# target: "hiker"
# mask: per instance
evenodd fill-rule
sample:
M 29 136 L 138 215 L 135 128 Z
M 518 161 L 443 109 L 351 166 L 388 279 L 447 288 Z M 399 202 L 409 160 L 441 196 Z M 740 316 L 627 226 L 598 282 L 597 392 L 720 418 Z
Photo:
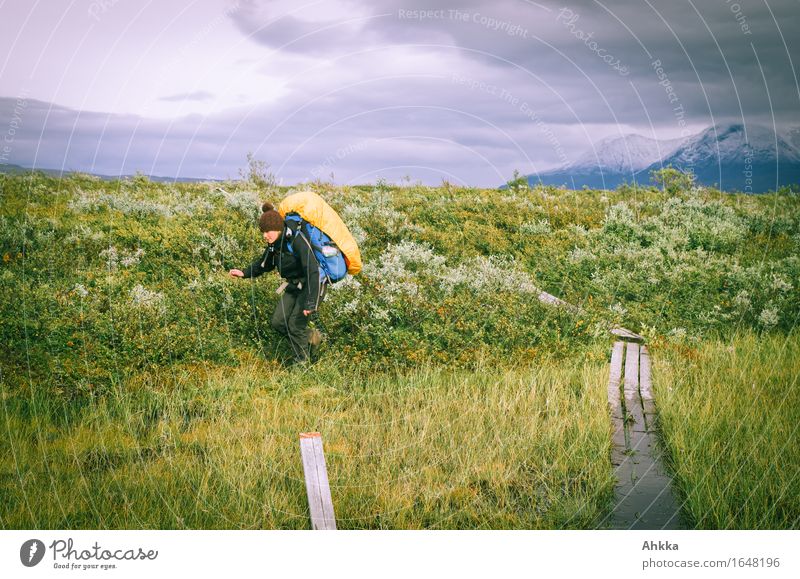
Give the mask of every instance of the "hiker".
M 272 328 L 288 338 L 294 354 L 294 363 L 303 366 L 314 360 L 322 338 L 321 333 L 314 328 L 308 328 L 309 317 L 316 313 L 325 296 L 328 278 L 320 275 L 320 266 L 310 243 L 303 231 L 284 219 L 271 203 L 265 202 L 262 207 L 262 213 L 259 219 L 259 227 L 268 245 L 262 256 L 244 270 L 232 269 L 228 272 L 232 277 L 246 278 L 257 277 L 276 268 L 284 282 L 278 289 L 280 296 L 271 320 Z

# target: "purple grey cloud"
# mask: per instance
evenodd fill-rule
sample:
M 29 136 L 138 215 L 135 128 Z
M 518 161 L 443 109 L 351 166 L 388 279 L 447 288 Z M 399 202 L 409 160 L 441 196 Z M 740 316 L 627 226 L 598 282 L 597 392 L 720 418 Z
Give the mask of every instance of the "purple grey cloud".
M 211 100 L 215 97 L 213 94 L 207 91 L 195 91 L 193 92 L 181 93 L 163 97 L 158 100 L 169 102 L 198 101 L 204 101 Z
M 30 100 L 8 157 L 10 162 L 118 174 L 138 170 L 166 176 L 234 176 L 251 149 L 289 183 L 334 174 L 337 181 L 411 176 L 435 184 L 442 178 L 477 185 L 497 185 L 517 169 L 529 174 L 574 160 L 599 138 L 636 132 L 653 137 L 675 137 L 717 122 L 740 121 L 782 125 L 800 119 L 800 96 L 795 65 L 800 59 L 797 36 L 792 33 L 800 23 L 797 0 L 749 1 L 707 3 L 667 0 L 545 2 L 468 0 L 455 5 L 441 1 L 331 0 L 304 5 L 283 1 L 241 0 L 229 3 L 181 47 L 151 56 L 172 64 L 162 81 L 184 70 L 195 71 L 183 88 L 157 95 L 156 102 L 178 106 L 172 117 L 92 112 Z M 0 123 L 12 118 L 18 91 L 2 79 L 0 93 Z M 143 43 L 121 32 L 115 42 L 137 46 Z M 279 92 L 258 98 L 261 87 L 275 87 Z M 11 46 L 8 58 L 26 59 Z M 220 57 L 216 68 L 209 64 L 209 53 Z M 239 95 L 252 83 L 255 95 Z M 201 110 L 202 114 L 185 115 L 184 110 Z M 224 70 L 225 81 L 212 82 Z

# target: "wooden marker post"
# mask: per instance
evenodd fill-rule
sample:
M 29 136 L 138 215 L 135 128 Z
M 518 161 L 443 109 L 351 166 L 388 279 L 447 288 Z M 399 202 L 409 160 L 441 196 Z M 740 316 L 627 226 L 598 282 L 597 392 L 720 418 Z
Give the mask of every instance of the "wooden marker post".
M 321 437 L 320 432 L 300 433 L 300 447 L 307 493 L 310 510 L 312 529 L 317 530 L 336 530 L 336 525 Z

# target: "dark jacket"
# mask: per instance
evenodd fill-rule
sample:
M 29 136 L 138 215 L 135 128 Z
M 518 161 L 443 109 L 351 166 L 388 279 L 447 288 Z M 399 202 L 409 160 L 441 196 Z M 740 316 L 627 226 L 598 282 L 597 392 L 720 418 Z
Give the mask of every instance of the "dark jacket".
M 292 293 L 301 291 L 297 286 L 302 281 L 303 288 L 307 288 L 305 310 L 316 311 L 319 305 L 321 285 L 319 264 L 308 240 L 300 231 L 294 231 L 285 227 L 283 233 L 273 244 L 269 244 L 261 257 L 255 261 L 243 271 L 245 278 L 257 277 L 276 268 L 282 278 L 286 279 L 290 284 L 285 290 Z M 287 242 L 290 238 L 292 240 L 291 247 L 295 251 L 290 253 Z

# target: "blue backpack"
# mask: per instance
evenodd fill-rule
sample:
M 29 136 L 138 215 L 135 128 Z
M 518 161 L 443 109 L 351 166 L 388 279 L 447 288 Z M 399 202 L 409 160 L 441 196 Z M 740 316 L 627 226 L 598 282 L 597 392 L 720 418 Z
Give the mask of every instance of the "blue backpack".
M 309 241 L 318 262 L 320 271 L 320 280 L 326 278 L 332 283 L 338 282 L 344 278 L 347 272 L 347 267 L 343 254 L 327 234 L 301 217 L 298 213 L 293 212 L 286 215 L 285 222 L 293 232 L 293 236 L 287 241 L 287 250 L 294 255 L 293 242 L 294 236 L 302 232 L 305 238 Z

